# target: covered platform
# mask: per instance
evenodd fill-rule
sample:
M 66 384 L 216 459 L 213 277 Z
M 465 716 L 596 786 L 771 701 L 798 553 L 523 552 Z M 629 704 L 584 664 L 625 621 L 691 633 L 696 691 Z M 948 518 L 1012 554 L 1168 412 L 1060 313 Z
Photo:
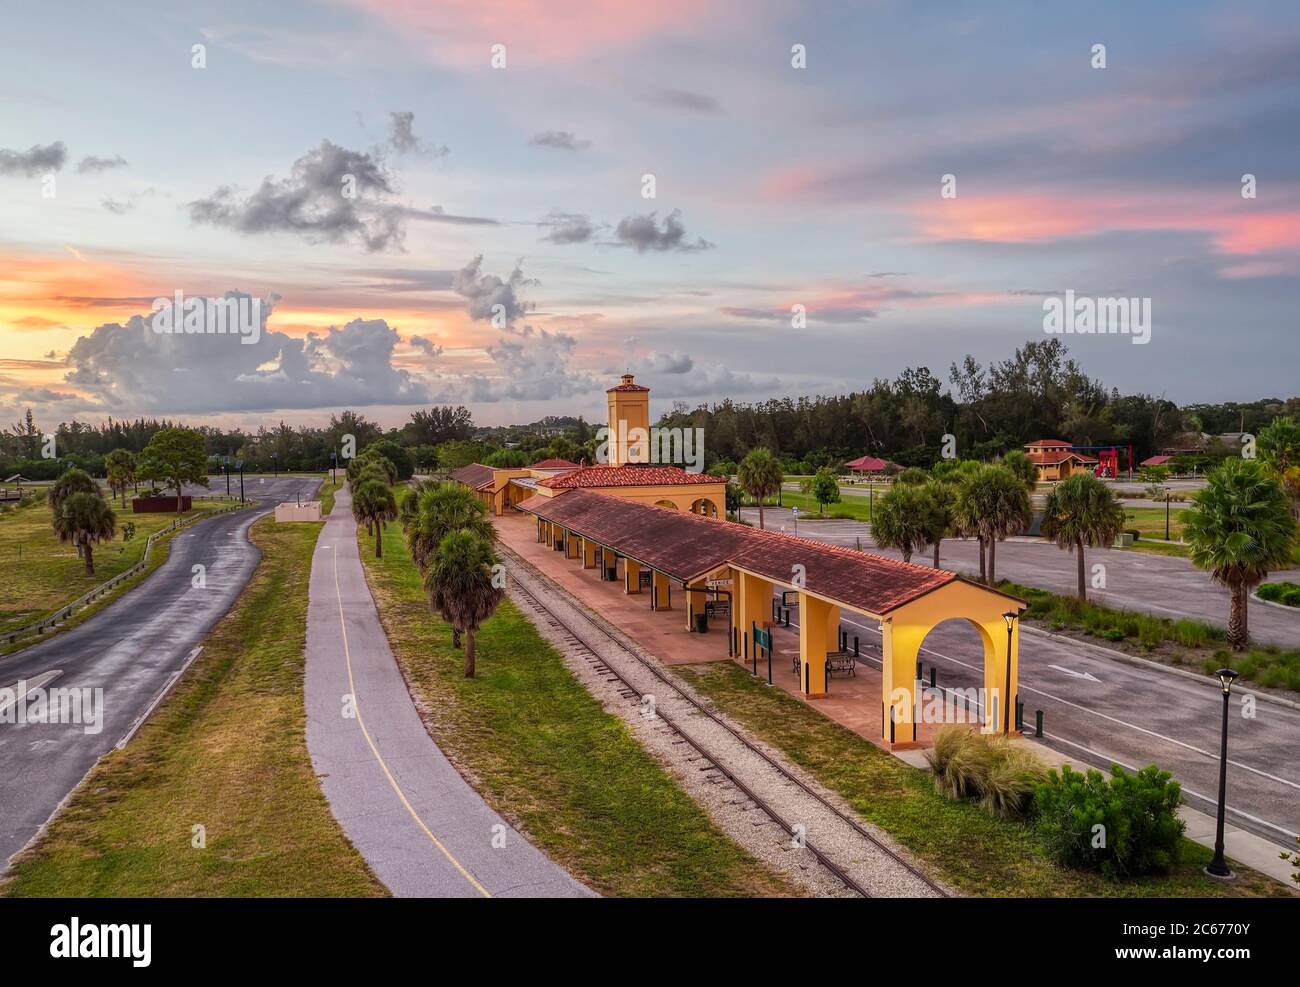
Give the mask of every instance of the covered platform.
M 534 544 L 597 571 L 599 580 L 626 596 L 645 594 L 647 613 L 677 610 L 682 615 L 677 627 L 707 640 L 716 657 L 731 656 L 752 667 L 771 665 L 774 685 L 788 639 L 773 619 L 773 597 L 783 592 L 797 609 L 798 653 L 790 655 L 784 675 L 806 699 L 825 698 L 834 670 L 848 664 L 847 648 L 839 630 L 842 610 L 877 621 L 880 632 L 880 708 L 861 713 L 878 721 L 881 742 L 895 745 L 920 743 L 923 696 L 916 670 L 921 643 L 932 628 L 953 617 L 963 619 L 977 630 L 984 649 L 982 706 L 990 711 L 988 729 L 1013 733 L 1017 683 L 1015 622 L 1025 602 L 949 572 L 694 514 L 643 504 L 582 490 L 572 490 L 559 497 L 532 497 L 520 503 L 517 509 L 535 517 Z

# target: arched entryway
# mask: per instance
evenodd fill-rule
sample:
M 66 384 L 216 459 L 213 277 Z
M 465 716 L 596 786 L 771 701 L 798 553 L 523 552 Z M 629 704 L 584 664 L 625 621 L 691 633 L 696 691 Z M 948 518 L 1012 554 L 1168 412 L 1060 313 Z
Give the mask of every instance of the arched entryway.
M 691 505 L 690 509 L 691 513 L 709 517 L 718 517 L 718 508 L 715 502 L 709 498 L 697 498 Z

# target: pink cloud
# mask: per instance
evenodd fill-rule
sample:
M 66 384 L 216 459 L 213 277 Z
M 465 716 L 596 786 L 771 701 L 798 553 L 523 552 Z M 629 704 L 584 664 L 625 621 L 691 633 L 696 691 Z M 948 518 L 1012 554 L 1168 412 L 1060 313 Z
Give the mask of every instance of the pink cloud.
M 615 48 L 627 48 L 658 37 L 698 30 L 698 21 L 712 16 L 728 5 L 720 0 L 499 0 L 492 2 L 472 0 L 344 0 L 351 5 L 389 23 L 403 35 L 424 44 L 433 59 L 457 64 L 488 66 L 492 44 L 506 44 L 508 64 L 562 61 Z

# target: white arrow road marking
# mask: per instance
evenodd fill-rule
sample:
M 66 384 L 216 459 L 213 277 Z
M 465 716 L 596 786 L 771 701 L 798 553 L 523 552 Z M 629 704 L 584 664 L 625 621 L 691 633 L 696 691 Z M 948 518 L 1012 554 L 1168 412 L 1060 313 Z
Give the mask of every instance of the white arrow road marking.
M 1087 680 L 1093 682 L 1100 683 L 1100 680 L 1087 671 L 1081 672 L 1054 664 L 1047 666 L 1057 670 L 1073 677 Z
M 25 693 L 29 693 L 33 690 L 41 688 L 62 675 L 62 670 L 51 670 L 29 680 L 21 680 L 8 687 L 9 696 L 0 705 L 0 714 L 7 712 L 9 708 L 17 703 L 20 697 L 18 691 L 21 683 Z

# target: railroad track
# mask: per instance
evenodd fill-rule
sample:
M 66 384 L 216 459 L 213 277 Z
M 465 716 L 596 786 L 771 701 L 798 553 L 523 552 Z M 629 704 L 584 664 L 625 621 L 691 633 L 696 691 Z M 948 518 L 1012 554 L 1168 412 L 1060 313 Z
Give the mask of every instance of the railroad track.
M 618 682 L 620 696 L 641 707 L 642 714 L 659 722 L 698 753 L 706 773 L 715 773 L 719 784 L 731 785 L 780 829 L 792 847 L 804 848 L 840 885 L 863 898 L 893 895 L 949 897 L 951 893 L 874 835 L 858 821 L 809 785 L 668 677 L 589 613 L 535 566 L 504 546 L 497 546 L 513 565 L 512 589 L 537 616 L 551 626 L 593 670 Z

